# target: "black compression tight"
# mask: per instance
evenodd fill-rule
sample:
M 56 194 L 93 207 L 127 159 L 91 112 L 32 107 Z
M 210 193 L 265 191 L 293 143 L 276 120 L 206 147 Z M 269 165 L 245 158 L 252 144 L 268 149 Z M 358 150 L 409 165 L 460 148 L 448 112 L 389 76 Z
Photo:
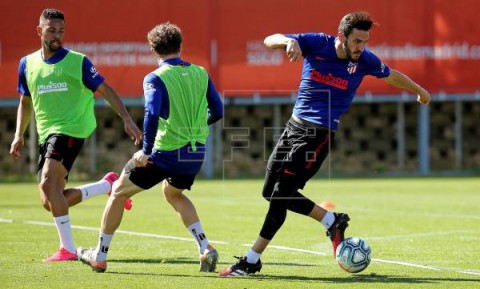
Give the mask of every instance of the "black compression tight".
M 269 208 L 262 228 L 260 232 L 260 236 L 268 240 L 271 240 L 284 223 L 287 215 L 287 210 L 289 210 L 302 215 L 309 215 L 315 205 L 315 203 L 298 192 L 298 184 L 295 183 L 293 178 L 289 174 L 271 172 L 267 170 L 264 187 L 262 194 L 265 199 L 270 202 Z

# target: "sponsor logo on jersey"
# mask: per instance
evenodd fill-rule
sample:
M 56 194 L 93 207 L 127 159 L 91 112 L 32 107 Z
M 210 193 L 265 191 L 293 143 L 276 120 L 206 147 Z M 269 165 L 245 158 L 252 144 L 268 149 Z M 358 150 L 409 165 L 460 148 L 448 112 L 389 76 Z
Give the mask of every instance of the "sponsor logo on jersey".
M 348 90 L 348 80 L 343 79 L 339 77 L 334 76 L 330 73 L 326 75 L 322 74 L 316 70 L 312 69 L 310 76 L 311 79 L 318 82 L 331 86 L 344 90 Z
M 53 83 L 55 82 L 49 82 L 48 84 L 44 85 L 42 84 L 37 86 L 38 93 L 39 95 L 52 92 L 57 92 L 68 91 L 68 84 L 65 82 Z
M 153 83 L 145 83 L 144 86 L 144 92 L 155 92 L 156 90 L 156 89 Z
M 349 74 L 353 74 L 357 71 L 358 63 L 349 62 L 348 67 L 347 65 L 347 70 Z
M 90 69 L 90 71 L 92 78 L 94 78 L 98 76 L 98 72 L 94 66 L 92 65 Z

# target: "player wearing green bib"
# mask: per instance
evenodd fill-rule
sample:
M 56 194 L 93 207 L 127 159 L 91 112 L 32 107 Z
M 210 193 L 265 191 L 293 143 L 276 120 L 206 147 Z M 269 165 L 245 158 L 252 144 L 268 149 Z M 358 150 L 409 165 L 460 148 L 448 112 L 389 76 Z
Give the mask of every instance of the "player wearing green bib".
M 183 223 L 197 242 L 200 259 L 200 271 L 211 272 L 215 270 L 218 259 L 218 253 L 210 244 L 204 232 L 193 204 L 183 193 L 185 189 L 189 190 L 194 182 L 195 177 L 202 165 L 205 153 L 205 146 L 209 131 L 208 126 L 223 117 L 223 104 L 213 84 L 204 68 L 180 59 L 182 38 L 181 31 L 177 26 L 167 22 L 156 26 L 147 34 L 151 49 L 157 56 L 160 67 L 145 77 L 143 86 L 145 99 L 144 137 L 143 148 L 126 164 L 118 181 L 113 188 L 112 198 L 108 202 L 104 212 L 98 246 L 93 249 L 78 249 L 78 258 L 98 272 L 105 272 L 107 265 L 107 255 L 113 235 L 120 224 L 123 216 L 122 204 L 125 199 L 162 182 L 163 193 L 167 200 L 178 213 Z
M 67 51 L 64 58 L 60 61 L 54 64 L 46 63 L 42 56 L 42 52 L 39 50 L 27 56 L 25 60 L 26 68 L 26 80 L 30 93 L 33 105 L 39 137 L 39 143 L 43 143 L 47 139 L 48 135 L 58 133 L 78 138 L 86 138 L 93 132 L 96 127 L 96 121 L 93 108 L 94 104 L 93 91 L 88 88 L 83 84 L 82 77 L 83 71 L 77 68 L 82 67 L 85 55 L 72 51 Z M 64 54 L 62 50 L 60 53 Z
M 72 237 L 68 208 L 93 196 L 110 193 L 112 184 L 119 177 L 114 173 L 109 173 L 99 182 L 65 190 L 69 172 L 86 138 L 90 136 L 96 127 L 93 93 L 98 90 L 123 119 L 126 133 L 138 144 L 141 138 L 141 133 L 130 117 L 119 97 L 105 81 L 85 55 L 63 48 L 62 43 L 65 29 L 64 16 L 61 11 L 54 9 L 45 9 L 41 15 L 37 31 L 42 43 L 41 49 L 22 58 L 19 65 L 19 81 L 18 90 L 21 96 L 18 111 L 16 133 L 9 152 L 14 160 L 19 159 L 24 145 L 24 133 L 30 122 L 32 109 L 34 111 L 39 139 L 39 156 L 38 172 L 39 188 L 43 205 L 47 210 L 52 212 L 60 239 L 60 249 L 53 255 L 43 261 L 65 261 L 78 259 Z M 129 209 L 132 205 L 127 201 L 126 205 Z

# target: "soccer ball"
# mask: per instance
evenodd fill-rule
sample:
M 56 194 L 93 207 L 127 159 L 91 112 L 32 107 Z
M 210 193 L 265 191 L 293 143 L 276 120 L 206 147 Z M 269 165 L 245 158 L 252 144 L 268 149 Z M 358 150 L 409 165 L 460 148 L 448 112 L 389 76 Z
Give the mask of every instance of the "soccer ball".
M 371 251 L 370 247 L 366 241 L 360 238 L 356 237 L 352 237 L 343 240 L 338 246 L 336 250 L 336 260 L 340 267 L 346 271 L 350 273 L 357 273 L 362 271 L 367 268 L 370 263 L 371 259 Z

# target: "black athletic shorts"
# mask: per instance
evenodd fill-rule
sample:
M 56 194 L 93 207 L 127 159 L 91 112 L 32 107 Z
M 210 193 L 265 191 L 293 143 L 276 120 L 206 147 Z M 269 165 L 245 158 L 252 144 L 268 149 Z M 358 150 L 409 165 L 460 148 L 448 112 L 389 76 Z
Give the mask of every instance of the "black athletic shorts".
M 68 175 L 84 143 L 84 139 L 77 138 L 61 134 L 50 134 L 45 141 L 39 147 L 39 157 L 37 173 L 38 181 L 40 181 L 43 168 L 46 158 L 54 159 L 62 163 L 68 173 L 65 179 L 68 179 Z
M 267 166 L 268 173 L 288 175 L 290 181 L 295 182 L 295 186 L 299 189 L 303 189 L 306 183 L 319 169 L 329 152 L 331 145 L 334 140 L 335 132 L 325 127 L 299 119 L 298 117 L 293 116 L 288 122 L 269 159 Z
M 130 175 L 129 176 L 130 181 L 139 187 L 145 190 L 149 189 L 166 179 L 169 184 L 178 189 L 186 189 L 190 190 L 192 185 L 193 185 L 196 174 L 192 175 L 183 175 L 173 174 L 167 171 L 163 170 L 153 163 L 153 161 L 149 161 L 145 167 L 136 167 L 135 162 L 132 157 L 127 163 L 124 168 L 125 173 Z

